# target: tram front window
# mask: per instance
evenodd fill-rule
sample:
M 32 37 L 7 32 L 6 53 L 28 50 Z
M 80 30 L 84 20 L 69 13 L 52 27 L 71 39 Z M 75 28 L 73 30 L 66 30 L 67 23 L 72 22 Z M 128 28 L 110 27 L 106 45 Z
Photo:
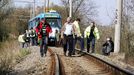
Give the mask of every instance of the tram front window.
M 56 27 L 60 28 L 61 27 L 60 24 L 61 26 L 59 19 L 47 19 L 47 21 L 50 25 L 52 27 L 58 28 Z

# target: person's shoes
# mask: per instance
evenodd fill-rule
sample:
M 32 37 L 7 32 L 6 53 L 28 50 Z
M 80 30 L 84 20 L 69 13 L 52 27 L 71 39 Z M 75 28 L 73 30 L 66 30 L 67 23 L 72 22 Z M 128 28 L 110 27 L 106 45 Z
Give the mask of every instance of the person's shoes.
M 66 56 L 66 53 L 64 51 L 64 56 Z
M 89 51 L 86 52 L 89 53 Z
M 79 55 L 81 52 L 78 52 Z
M 44 54 L 45 58 L 47 55 L 48 54 Z
M 42 53 L 41 56 L 42 57 L 43 57 Z
M 71 53 L 68 53 L 68 56 L 71 57 L 72 56 Z
M 75 55 L 75 53 L 72 53 L 72 55 Z
M 67 55 L 70 57 L 71 57 L 71 54 Z
M 95 53 L 96 52 L 92 50 L 91 53 Z
M 44 55 L 42 52 L 41 54 L 40 54 L 42 58 Z

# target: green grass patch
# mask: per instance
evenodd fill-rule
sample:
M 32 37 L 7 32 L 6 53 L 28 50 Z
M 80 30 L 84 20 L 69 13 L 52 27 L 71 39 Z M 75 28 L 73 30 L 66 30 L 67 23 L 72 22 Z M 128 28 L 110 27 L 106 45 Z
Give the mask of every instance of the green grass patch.
M 20 52 L 20 57 L 23 57 L 31 53 L 32 52 L 28 49 L 21 49 Z
M 22 48 L 22 50 L 21 48 L 19 52 L 16 56 L 16 61 L 19 62 L 24 58 L 26 58 L 24 57 L 31 53 L 31 51 L 30 50 L 26 48 Z

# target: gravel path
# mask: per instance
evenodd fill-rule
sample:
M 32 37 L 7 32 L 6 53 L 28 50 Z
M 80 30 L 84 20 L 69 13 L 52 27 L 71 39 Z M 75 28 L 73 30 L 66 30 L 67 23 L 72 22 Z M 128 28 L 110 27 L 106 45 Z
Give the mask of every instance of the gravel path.
M 31 54 L 27 55 L 26 58 L 24 58 L 21 62 L 14 66 L 16 67 L 13 68 L 13 72 L 9 75 L 49 75 L 50 71 L 49 72 L 50 68 L 50 67 L 49 63 L 51 62 L 50 54 L 48 53 L 47 52 L 47 56 L 43 57 L 40 57 L 39 48 L 40 47 L 35 46 L 37 47 L 32 47 L 30 48 L 31 52 Z
M 96 64 L 93 62 L 92 61 L 92 60 L 87 59 L 84 57 L 83 56 L 79 57 L 79 55 L 72 57 L 68 57 L 63 55 L 63 51 L 62 48 L 55 48 L 55 50 L 54 51 L 59 54 L 62 58 L 63 64 L 65 68 L 66 75 L 109 75 L 111 74 L 106 71 L 104 71 L 106 70 L 102 68 L 104 67 L 100 67 L 102 66 Z M 102 74 L 100 73 L 103 72 Z
M 79 56 L 77 53 L 77 55 L 72 57 L 64 56 L 63 53 L 63 49 L 59 47 L 50 47 L 55 53 L 59 54 L 60 58 L 61 57 L 65 70 L 66 75 L 111 75 L 110 73 L 105 70 L 102 66 L 97 64 L 91 60 L 84 57 L 85 56 Z M 50 70 L 51 66 L 50 68 L 51 58 L 49 52 L 48 52 L 46 57 L 40 57 L 39 48 L 40 47 L 31 47 L 30 50 L 31 50 L 31 54 L 27 55 L 26 58 L 25 58 L 13 68 L 13 72 L 9 75 L 50 75 Z

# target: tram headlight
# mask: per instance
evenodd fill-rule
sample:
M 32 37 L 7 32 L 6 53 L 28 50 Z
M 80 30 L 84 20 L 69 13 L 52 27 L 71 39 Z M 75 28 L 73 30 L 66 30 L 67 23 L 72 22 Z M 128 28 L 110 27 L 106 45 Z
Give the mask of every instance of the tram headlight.
M 55 33 L 53 32 L 49 34 L 49 37 L 55 37 Z

